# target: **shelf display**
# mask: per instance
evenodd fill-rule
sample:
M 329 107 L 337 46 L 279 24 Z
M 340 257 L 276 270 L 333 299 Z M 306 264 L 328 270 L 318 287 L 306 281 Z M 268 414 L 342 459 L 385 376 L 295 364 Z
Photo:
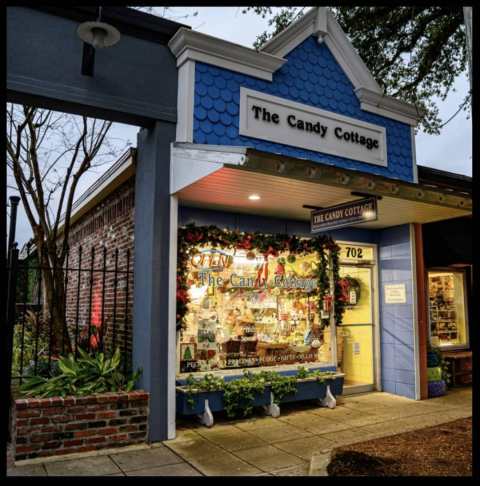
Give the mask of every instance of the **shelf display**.
M 322 325 L 321 320 L 330 316 L 332 305 L 328 298 L 318 301 L 318 280 L 314 272 L 317 259 L 315 252 L 297 256 L 286 252 L 266 256 L 258 251 L 237 248 L 221 250 L 203 244 L 187 263 L 186 269 L 189 300 L 185 317 L 185 325 L 180 332 L 179 372 L 203 371 L 307 363 L 331 363 L 330 340 L 330 329 Z
M 429 306 L 430 336 L 430 341 L 433 346 L 446 347 L 452 346 L 457 347 L 468 347 L 468 339 L 466 329 L 465 286 L 464 276 L 463 272 L 453 271 L 428 271 Z

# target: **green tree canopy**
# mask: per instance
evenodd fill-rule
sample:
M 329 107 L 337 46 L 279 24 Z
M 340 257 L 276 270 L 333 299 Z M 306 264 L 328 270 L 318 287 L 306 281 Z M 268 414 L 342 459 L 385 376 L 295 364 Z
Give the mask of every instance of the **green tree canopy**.
M 424 131 L 431 134 L 438 134 L 444 124 L 439 115 L 439 110 L 434 98 L 445 99 L 454 86 L 455 81 L 459 75 L 467 71 L 467 53 L 463 10 L 461 6 L 432 6 L 380 7 L 331 7 L 332 12 L 376 80 L 383 89 L 385 93 L 416 105 L 425 112 L 420 124 Z M 242 13 L 252 12 L 268 19 L 269 29 L 258 36 L 254 44 L 255 48 L 260 49 L 270 38 L 284 30 L 291 23 L 299 18 L 307 11 L 307 7 L 283 7 L 274 12 L 273 7 L 246 7 Z M 469 92 L 459 107 L 459 111 L 470 109 Z

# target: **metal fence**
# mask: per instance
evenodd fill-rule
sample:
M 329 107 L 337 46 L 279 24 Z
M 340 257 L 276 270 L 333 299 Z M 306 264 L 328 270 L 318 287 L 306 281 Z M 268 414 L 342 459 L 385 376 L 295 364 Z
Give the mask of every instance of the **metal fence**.
M 64 285 L 64 313 L 62 321 L 63 330 L 61 340 L 58 335 L 53 335 L 53 322 L 45 299 L 44 272 L 56 270 L 39 264 L 35 252 L 28 252 L 25 258 L 19 259 L 14 251 L 9 263 L 11 287 L 15 289 L 10 293 L 9 298 L 12 311 L 9 317 L 10 324 L 13 328 L 12 367 L 11 373 L 12 384 L 21 384 L 26 376 L 37 375 L 50 375 L 56 359 L 71 352 L 77 357 L 81 348 L 88 352 L 101 351 L 110 356 L 118 346 L 121 350 L 123 371 L 126 375 L 131 370 L 131 321 L 133 273 L 131 267 L 131 259 L 130 250 L 123 250 L 91 247 L 86 250 L 82 245 L 67 253 L 64 267 L 60 269 Z

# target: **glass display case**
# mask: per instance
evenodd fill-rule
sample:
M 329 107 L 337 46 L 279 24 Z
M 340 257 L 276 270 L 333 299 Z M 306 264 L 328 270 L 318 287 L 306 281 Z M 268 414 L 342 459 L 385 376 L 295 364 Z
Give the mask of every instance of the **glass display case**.
M 428 270 L 429 315 L 430 341 L 433 346 L 438 346 L 444 348 L 468 348 L 467 316 L 465 282 L 465 272 L 449 269 L 444 269 L 433 270 Z
M 237 249 L 225 251 L 203 246 L 188 262 L 189 303 L 185 329 L 181 330 L 178 357 L 178 369 L 180 373 L 308 363 L 331 364 L 330 330 L 321 326 L 322 309 L 318 307 L 318 283 L 314 273 L 316 254 L 300 256 L 281 252 L 277 257 L 270 256 L 266 259 L 257 252 Z

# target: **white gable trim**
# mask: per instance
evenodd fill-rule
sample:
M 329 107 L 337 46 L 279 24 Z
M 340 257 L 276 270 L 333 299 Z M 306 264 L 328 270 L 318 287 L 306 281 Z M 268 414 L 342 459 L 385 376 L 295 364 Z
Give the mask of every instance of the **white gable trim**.
M 325 41 L 336 60 L 345 72 L 355 88 L 366 87 L 381 94 L 382 91 L 363 61 L 357 53 L 334 17 L 326 7 L 314 7 L 297 21 L 265 44 L 261 50 L 270 54 L 283 57 L 299 45 L 311 35 L 317 35 L 319 42 Z
M 324 40 L 337 61 L 350 79 L 355 88 L 362 87 L 381 94 L 382 90 L 359 55 L 334 17 L 327 9 L 323 8 L 318 10 L 320 12 L 324 11 L 327 18 L 327 34 Z
M 193 86 L 195 61 L 201 62 L 262 79 L 272 82 L 272 76 L 287 60 L 282 57 L 312 35 L 316 35 L 319 42 L 324 42 L 353 85 L 362 110 L 384 116 L 413 126 L 417 124 L 420 114 L 415 106 L 385 95 L 352 45 L 331 12 L 326 7 L 314 7 L 306 14 L 264 45 L 260 52 L 228 41 L 184 28 L 179 29 L 169 42 L 169 48 L 176 57 L 179 70 L 179 89 L 178 110 L 180 127 L 177 127 L 177 140 L 192 141 L 193 107 Z
M 331 12 L 325 7 L 315 7 L 263 46 L 262 51 L 275 55 L 284 57 L 291 51 L 312 35 L 317 35 L 319 42 L 325 42 L 337 62 L 341 67 L 354 87 L 357 96 L 361 103 L 361 109 L 393 119 L 413 126 L 417 124 L 420 114 L 415 106 L 383 94 L 382 90 L 371 74 L 369 70 L 354 48 Z
M 189 60 L 182 64 L 178 71 L 178 83 L 177 108 L 176 141 L 185 142 L 193 142 L 193 124 L 194 102 L 195 65 L 195 61 Z
M 365 88 L 359 88 L 354 91 L 361 103 L 361 109 L 384 116 L 395 119 L 404 123 L 414 126 L 416 125 L 422 113 L 416 106 L 404 102 L 390 96 L 376 93 Z
M 317 25 L 316 22 L 318 16 L 317 15 L 316 8 L 312 8 L 309 12 L 304 15 L 297 21 L 291 24 L 282 32 L 265 43 L 261 48 L 260 51 L 278 56 L 283 57 L 309 37 L 315 34 Z M 326 26 L 324 22 L 324 29 Z
M 260 52 L 234 43 L 185 28 L 180 28 L 168 43 L 170 49 L 177 59 L 177 67 L 181 67 L 186 61 L 199 61 L 266 80 L 272 81 L 272 74 L 282 66 L 286 61 L 280 57 L 266 53 Z

